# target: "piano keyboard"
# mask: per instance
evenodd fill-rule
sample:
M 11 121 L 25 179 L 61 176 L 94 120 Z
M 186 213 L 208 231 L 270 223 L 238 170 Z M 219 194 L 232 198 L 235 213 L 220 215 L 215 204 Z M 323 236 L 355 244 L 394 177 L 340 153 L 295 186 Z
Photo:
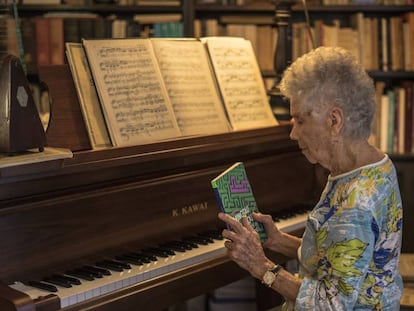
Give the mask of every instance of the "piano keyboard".
M 190 238 L 185 241 L 193 245 L 194 248 L 177 250 L 178 243 L 169 243 L 169 248 L 176 250 L 169 254 L 159 254 L 152 259 L 154 260 L 147 262 L 143 262 L 137 254 L 124 255 L 118 259 L 114 259 L 115 263 L 123 262 L 124 267 L 117 267 L 111 266 L 111 261 L 96 263 L 93 267 L 89 266 L 69 271 L 59 276 L 53 276 L 45 280 L 32 282 L 32 286 L 20 282 L 16 282 L 9 286 L 28 295 L 34 300 L 38 298 L 52 293 L 57 295 L 60 300 L 61 308 L 67 307 L 110 292 L 143 282 L 182 268 L 197 264 L 220 257 L 225 256 L 227 251 L 224 245 L 224 241 L 219 235 L 215 235 L 214 238 L 206 238 L 208 241 L 199 241 L 200 236 Z M 304 211 L 296 214 L 276 219 L 275 223 L 281 231 L 292 232 L 304 228 L 308 216 L 307 212 Z M 156 253 L 158 249 L 154 247 L 155 248 L 143 250 L 146 254 L 151 253 Z M 56 281 L 64 282 L 60 285 L 56 285 Z M 134 264 L 134 259 L 141 262 Z M 92 267 L 96 271 L 91 271 Z M 39 286 L 44 288 L 40 290 Z

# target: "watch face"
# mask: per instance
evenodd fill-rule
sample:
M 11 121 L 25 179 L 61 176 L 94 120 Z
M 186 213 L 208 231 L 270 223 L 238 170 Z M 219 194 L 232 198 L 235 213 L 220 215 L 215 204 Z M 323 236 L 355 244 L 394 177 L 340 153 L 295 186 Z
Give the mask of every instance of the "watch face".
M 270 271 L 266 271 L 266 272 L 263 277 L 263 281 L 266 285 L 271 286 L 275 280 L 275 275 L 274 273 Z

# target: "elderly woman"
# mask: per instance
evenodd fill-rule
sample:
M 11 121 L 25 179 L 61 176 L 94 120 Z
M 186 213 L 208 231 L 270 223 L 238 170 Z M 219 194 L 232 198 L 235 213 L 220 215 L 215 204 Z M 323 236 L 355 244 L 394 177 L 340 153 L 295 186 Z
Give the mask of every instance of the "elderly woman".
M 254 218 L 264 224 L 268 237 L 263 246 L 246 218 L 240 223 L 228 215 L 220 213 L 219 218 L 230 225 L 233 229 L 223 231 L 230 258 L 256 278 L 284 296 L 292 309 L 299 310 L 399 310 L 399 303 L 402 291 L 402 280 L 398 270 L 402 233 L 402 206 L 395 169 L 389 157 L 370 144 L 368 140 L 375 109 L 375 89 L 371 79 L 348 51 L 340 48 L 321 47 L 299 58 L 285 71 L 280 87 L 284 95 L 290 99 L 292 122 L 291 139 L 296 140 L 302 152 L 311 163 L 318 163 L 329 171 L 327 183 L 319 201 L 309 215 L 303 237 L 299 238 L 279 231 L 270 215 L 254 214 Z M 293 275 L 265 256 L 263 247 L 299 260 L 299 276 Z

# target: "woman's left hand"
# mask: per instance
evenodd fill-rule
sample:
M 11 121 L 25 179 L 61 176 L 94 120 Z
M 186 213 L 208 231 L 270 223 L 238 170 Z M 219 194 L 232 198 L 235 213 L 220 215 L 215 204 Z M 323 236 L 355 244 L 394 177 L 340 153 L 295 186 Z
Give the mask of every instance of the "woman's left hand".
M 258 234 L 251 225 L 246 217 L 243 218 L 241 223 L 231 216 L 224 213 L 219 213 L 218 218 L 228 224 L 233 230 L 224 229 L 222 233 L 224 238 L 229 240 L 225 242 L 225 246 L 228 250 L 229 257 L 234 261 L 242 268 L 250 272 L 252 276 L 260 279 L 266 270 L 273 266 L 273 264 L 265 255 Z

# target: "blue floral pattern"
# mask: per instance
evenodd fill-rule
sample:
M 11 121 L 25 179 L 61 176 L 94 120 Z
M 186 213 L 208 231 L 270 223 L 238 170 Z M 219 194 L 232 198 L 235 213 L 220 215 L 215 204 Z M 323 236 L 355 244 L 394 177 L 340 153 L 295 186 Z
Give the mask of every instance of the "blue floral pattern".
M 402 206 L 395 168 L 387 155 L 382 161 L 362 167 L 345 174 L 329 178 L 320 200 L 311 213 L 309 217 L 299 253 L 300 263 L 300 276 L 304 279 L 294 306 L 296 310 L 399 310 L 399 303 L 402 292 L 402 281 L 398 268 L 402 235 Z

